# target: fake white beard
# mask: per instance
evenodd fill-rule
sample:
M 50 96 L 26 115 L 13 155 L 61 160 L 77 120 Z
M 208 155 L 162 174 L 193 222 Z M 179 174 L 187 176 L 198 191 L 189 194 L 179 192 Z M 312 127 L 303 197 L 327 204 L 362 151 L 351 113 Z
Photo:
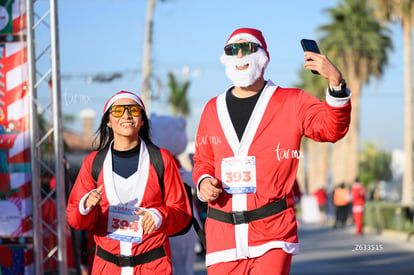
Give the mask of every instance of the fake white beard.
M 258 51 L 252 54 L 244 56 L 240 58 L 236 56 L 228 56 L 224 52 L 220 58 L 221 63 L 222 63 L 226 66 L 225 72 L 228 78 L 233 82 L 234 86 L 239 87 L 247 87 L 251 85 L 260 77 L 267 66 L 269 61 L 265 51 L 262 49 L 258 49 Z M 243 70 L 239 70 L 235 67 L 240 67 L 248 64 L 249 65 L 247 69 Z

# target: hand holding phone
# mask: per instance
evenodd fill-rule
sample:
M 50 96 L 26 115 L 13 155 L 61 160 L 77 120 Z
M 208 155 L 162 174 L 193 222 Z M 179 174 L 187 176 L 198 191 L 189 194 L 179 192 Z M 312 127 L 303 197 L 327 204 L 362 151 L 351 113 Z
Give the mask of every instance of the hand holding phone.
M 320 51 L 316 41 L 314 40 L 306 39 L 302 39 L 301 42 L 301 46 L 302 44 L 303 51 L 308 51 L 318 53 L 320 53 Z M 313 70 L 311 70 L 313 74 L 320 74 L 317 71 Z

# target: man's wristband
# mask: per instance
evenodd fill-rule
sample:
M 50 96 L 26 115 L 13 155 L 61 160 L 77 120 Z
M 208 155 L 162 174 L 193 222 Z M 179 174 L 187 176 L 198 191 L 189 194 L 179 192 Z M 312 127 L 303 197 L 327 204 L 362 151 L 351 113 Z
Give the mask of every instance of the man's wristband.
M 329 85 L 329 94 L 334 97 L 341 98 L 348 97 L 346 81 L 343 79 L 342 79 L 339 86 L 333 86 Z

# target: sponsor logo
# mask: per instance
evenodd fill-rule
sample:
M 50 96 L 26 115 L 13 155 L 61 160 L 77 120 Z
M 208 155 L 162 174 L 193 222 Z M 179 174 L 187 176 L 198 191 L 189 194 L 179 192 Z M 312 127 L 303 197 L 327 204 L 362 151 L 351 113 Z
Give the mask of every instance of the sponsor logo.
M 275 150 L 277 158 L 279 162 L 285 159 L 299 159 L 304 157 L 303 153 L 300 150 L 292 149 L 281 148 L 280 146 L 280 142 L 279 142 L 276 149 Z
M 216 136 L 204 135 L 206 136 L 197 136 L 196 141 L 196 146 L 211 144 L 214 145 L 222 144 L 220 137 Z

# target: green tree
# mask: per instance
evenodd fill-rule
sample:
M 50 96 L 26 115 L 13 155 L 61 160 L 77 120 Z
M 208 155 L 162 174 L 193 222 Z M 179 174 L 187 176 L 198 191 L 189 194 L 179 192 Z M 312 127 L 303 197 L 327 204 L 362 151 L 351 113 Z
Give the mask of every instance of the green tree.
M 414 0 L 369 0 L 369 1 L 376 11 L 375 14 L 382 20 L 389 22 L 400 22 L 403 30 L 404 50 L 403 58 L 404 60 L 404 87 L 405 101 L 404 132 L 404 144 L 405 160 L 412 160 L 413 156 L 413 120 L 412 99 L 413 101 L 412 90 L 412 77 L 413 73 L 412 62 L 413 58 L 412 49 L 412 39 L 411 34 L 414 24 Z M 406 161 L 403 178 L 402 197 L 402 204 L 409 206 L 414 206 L 413 165 L 412 161 Z
M 171 71 L 168 74 L 168 86 L 170 90 L 168 101 L 171 105 L 173 115 L 181 115 L 185 117 L 189 114 L 190 110 L 189 103 L 187 98 L 187 94 L 190 83 L 187 79 L 181 82 L 176 79 L 175 75 Z
M 326 186 L 329 167 L 328 159 L 329 153 L 329 144 L 325 143 L 316 142 L 308 138 L 304 138 L 302 141 L 301 147 L 304 151 L 305 161 L 300 161 L 298 177 L 300 183 L 305 183 L 305 190 L 311 193 L 317 189 L 321 185 Z M 327 84 L 326 80 L 318 75 L 315 75 L 309 72 L 309 70 L 302 68 L 299 73 L 300 77 L 300 82 L 294 86 L 308 92 L 323 101 L 326 95 Z
M 370 78 L 382 76 L 384 68 L 388 62 L 388 51 L 392 49 L 392 42 L 390 36 L 390 30 L 385 26 L 379 22 L 365 1 L 353 0 L 346 0 L 334 8 L 326 9 L 333 22 L 319 27 L 318 31 L 322 33 L 320 44 L 326 55 L 333 59 L 334 63 L 340 68 L 352 92 L 352 105 L 351 122 L 349 130 L 345 138 L 335 144 L 333 148 L 333 162 L 337 163 L 333 167 L 333 177 L 334 183 L 343 181 L 350 182 L 354 180 L 358 174 L 359 123 L 360 103 L 361 88 L 363 84 L 368 83 Z
M 364 143 L 364 149 L 361 151 L 359 161 L 359 169 L 360 173 L 359 175 L 359 179 L 365 186 L 369 186 L 371 183 L 376 184 L 380 181 L 386 181 L 391 180 L 392 176 L 391 163 L 392 157 L 389 152 L 379 151 L 375 143 Z

